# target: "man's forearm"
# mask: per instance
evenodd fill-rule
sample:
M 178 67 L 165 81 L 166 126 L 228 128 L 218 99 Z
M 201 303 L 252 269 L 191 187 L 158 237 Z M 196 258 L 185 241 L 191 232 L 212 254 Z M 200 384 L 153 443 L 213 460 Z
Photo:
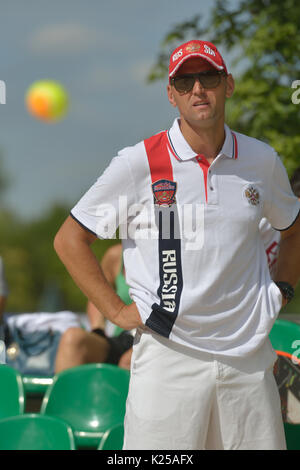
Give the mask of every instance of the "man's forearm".
M 126 306 L 107 281 L 104 275 L 100 265 L 91 248 L 93 238 L 85 234 L 82 228 L 77 225 L 77 223 L 69 218 L 62 227 L 55 238 L 54 247 L 58 255 L 73 279 L 80 289 L 103 314 L 110 321 L 126 329 L 136 328 L 140 322 L 140 318 L 137 311 L 130 309 L 126 316 Z M 122 310 L 122 315 L 119 314 Z
M 114 316 L 120 311 L 124 304 L 106 280 L 103 274 L 100 266 L 95 256 L 89 246 L 83 243 L 73 244 L 76 246 L 71 246 L 67 244 L 62 246 L 56 245 L 56 250 L 58 255 L 75 282 L 82 291 L 95 305 L 103 314 L 108 319 L 113 320 Z

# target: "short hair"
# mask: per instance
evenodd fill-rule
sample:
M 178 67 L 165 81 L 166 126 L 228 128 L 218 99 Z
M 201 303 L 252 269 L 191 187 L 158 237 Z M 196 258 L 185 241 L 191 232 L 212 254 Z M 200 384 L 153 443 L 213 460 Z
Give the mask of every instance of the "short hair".
M 299 199 L 300 197 L 300 167 L 298 167 L 294 172 L 291 177 L 290 180 L 291 186 L 294 193 Z

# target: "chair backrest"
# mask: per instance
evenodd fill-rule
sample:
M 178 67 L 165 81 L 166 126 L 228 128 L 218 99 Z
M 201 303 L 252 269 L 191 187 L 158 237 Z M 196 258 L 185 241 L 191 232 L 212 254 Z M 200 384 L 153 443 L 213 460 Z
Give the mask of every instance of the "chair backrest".
M 59 417 L 68 422 L 74 428 L 75 436 L 94 435 L 98 434 L 98 443 L 104 432 L 110 428 L 124 420 L 127 395 L 129 384 L 129 371 L 125 370 L 113 365 L 105 364 L 87 364 L 80 366 L 71 368 L 56 374 L 44 397 L 41 408 L 41 413 Z
M 105 432 L 102 438 L 98 447 L 98 450 L 122 450 L 124 438 L 124 423 L 119 423 L 121 424 L 117 425 L 110 429 Z
M 73 433 L 71 427 L 65 422 L 60 419 L 54 417 L 37 414 L 25 414 L 0 420 L 0 450 L 75 450 L 75 445 Z
M 296 323 L 287 320 L 277 319 L 274 324 L 269 336 L 272 344 L 273 348 L 278 351 L 283 351 L 292 354 L 296 354 L 297 350 L 299 351 L 300 345 L 300 325 Z
M 293 424 L 285 422 L 284 425 L 286 439 L 287 447 L 288 450 L 300 450 L 300 424 Z
M 21 374 L 16 370 L 11 367 L 4 364 L 0 364 L 0 419 L 21 414 L 24 413 L 25 405 L 25 399 L 24 388 Z
M 25 396 L 44 396 L 47 389 L 52 383 L 53 381 L 53 377 L 51 376 L 46 377 L 41 377 L 29 375 L 26 375 L 22 374 L 23 385 L 24 385 Z

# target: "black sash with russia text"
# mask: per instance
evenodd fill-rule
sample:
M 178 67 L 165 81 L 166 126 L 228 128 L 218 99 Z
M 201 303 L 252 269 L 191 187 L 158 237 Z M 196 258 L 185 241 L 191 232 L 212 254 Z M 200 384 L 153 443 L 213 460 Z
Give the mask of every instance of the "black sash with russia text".
M 160 283 L 157 292 L 160 302 L 159 306 L 156 302 L 152 306 L 152 311 L 146 323 L 149 328 L 161 335 L 168 338 L 169 337 L 178 314 L 183 284 L 182 273 L 180 229 L 178 211 L 176 203 L 176 197 L 177 184 L 173 178 L 173 170 L 168 147 L 167 131 L 164 131 L 144 141 L 150 169 L 155 212 L 155 219 L 159 234 L 158 239 L 159 263 L 159 275 Z

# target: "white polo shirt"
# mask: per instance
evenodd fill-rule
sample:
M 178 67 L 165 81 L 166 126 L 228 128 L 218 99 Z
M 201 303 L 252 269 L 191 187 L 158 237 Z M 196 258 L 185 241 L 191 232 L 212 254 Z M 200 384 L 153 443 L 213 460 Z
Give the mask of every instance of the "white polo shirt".
M 70 213 L 78 222 L 101 238 L 111 238 L 118 225 L 123 244 L 126 277 L 132 299 L 136 304 L 144 324 L 155 332 L 183 345 L 210 353 L 235 356 L 248 355 L 262 344 L 269 333 L 281 307 L 282 293 L 271 279 L 264 245 L 259 229 L 260 220 L 265 216 L 275 229 L 284 230 L 294 223 L 300 210 L 300 203 L 292 192 L 286 172 L 278 156 L 271 147 L 255 139 L 233 132 L 225 125 L 226 136 L 222 150 L 210 166 L 203 156 L 195 154 L 183 137 L 177 118 L 171 128 L 131 147 L 123 149 Z

